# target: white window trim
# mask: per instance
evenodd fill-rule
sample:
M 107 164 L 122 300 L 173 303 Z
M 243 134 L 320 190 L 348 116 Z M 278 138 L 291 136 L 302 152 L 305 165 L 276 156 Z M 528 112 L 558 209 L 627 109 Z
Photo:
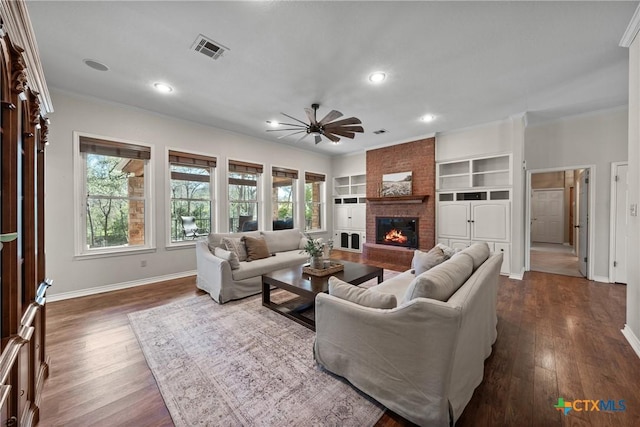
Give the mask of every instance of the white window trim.
M 210 225 L 209 233 L 215 233 L 219 226 L 218 211 L 216 207 L 217 201 L 217 193 L 220 164 L 220 156 L 214 154 L 201 152 L 181 147 L 166 147 L 164 152 L 165 186 L 166 203 L 165 204 L 165 249 L 176 249 L 194 247 L 197 240 L 193 240 L 176 242 L 172 242 L 171 237 L 171 174 L 169 158 L 169 151 L 180 151 L 196 155 L 215 157 L 217 164 L 210 176 L 213 180 L 213 185 L 210 184 Z M 216 227 L 212 227 L 214 218 Z
M 325 234 L 327 231 L 327 189 L 328 185 L 327 183 L 328 177 L 327 173 L 315 172 L 308 170 L 306 171 L 301 171 L 303 174 L 303 178 L 302 180 L 303 184 L 304 196 L 302 202 L 303 209 L 302 210 L 304 220 L 301 229 L 303 233 L 312 235 L 321 234 Z M 304 212 L 306 212 L 306 180 L 305 176 L 306 172 L 313 173 L 321 174 L 325 175 L 325 181 L 322 181 L 323 183 L 321 190 L 321 223 L 319 229 L 306 230 L 306 219 L 304 216 Z
M 270 191 L 272 187 L 264 185 L 266 180 L 265 177 L 266 166 L 267 165 L 250 160 L 233 157 L 234 158 L 226 158 L 225 171 L 225 178 L 224 183 L 225 193 L 225 198 L 226 200 L 224 210 L 225 214 L 226 228 L 230 233 L 232 231 L 227 228 L 229 227 L 230 211 L 230 207 L 231 199 L 229 199 L 229 174 L 231 173 L 229 169 L 229 162 L 235 161 L 259 164 L 262 166 L 262 173 L 258 173 L 256 181 L 257 188 L 256 193 L 258 230 L 269 230 L 265 228 L 260 228 L 261 225 L 264 225 L 264 219 L 267 215 L 264 191 Z M 269 201 L 270 199 L 270 192 L 269 194 Z
M 87 259 L 156 251 L 154 229 L 155 209 L 153 197 L 154 191 L 153 187 L 155 148 L 153 144 L 107 136 L 92 134 L 73 130 L 73 168 L 74 190 L 74 259 Z M 89 249 L 86 245 L 86 218 L 84 198 L 84 192 L 86 180 L 86 163 L 83 156 L 80 152 L 80 137 L 94 138 L 110 141 L 149 147 L 151 151 L 150 159 L 145 167 L 145 245 L 133 247 L 116 247 L 97 249 Z

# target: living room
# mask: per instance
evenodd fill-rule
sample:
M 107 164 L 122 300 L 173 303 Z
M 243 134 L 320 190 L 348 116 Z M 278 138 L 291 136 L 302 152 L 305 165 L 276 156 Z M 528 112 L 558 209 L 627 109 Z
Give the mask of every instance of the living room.
M 56 282 L 48 292 L 48 303 L 68 303 L 79 297 L 98 298 L 101 293 L 140 287 L 132 291 L 138 302 L 159 283 L 173 280 L 182 296 L 193 294 L 196 265 L 193 242 L 174 242 L 170 235 L 168 152 L 173 150 L 215 157 L 212 221 L 217 231 L 223 232 L 229 229 L 227 174 L 230 160 L 258 164 L 264 169 L 261 179 L 264 204 L 259 214 L 259 222 L 267 223 L 272 208 L 269 194 L 272 168 L 295 170 L 301 178 L 307 173 L 324 175 L 324 226 L 312 233 L 314 237 L 336 238 L 332 202 L 334 177 L 370 174 L 367 156 L 378 149 L 430 139 L 435 140 L 434 157 L 427 167 L 436 178 L 436 164 L 497 155 L 508 155 L 510 159 L 510 220 L 509 261 L 502 279 L 517 287 L 528 275 L 527 177 L 531 172 L 571 167 L 590 167 L 592 171 L 592 198 L 588 280 L 572 283 L 578 286 L 610 286 L 610 233 L 611 163 L 628 161 L 631 169 L 638 162 L 633 157 L 629 116 L 634 110 L 624 101 L 601 106 L 582 97 L 574 98 L 580 109 L 565 115 L 562 105 L 548 105 L 545 111 L 530 110 L 527 106 L 490 119 L 474 118 L 462 126 L 448 127 L 445 110 L 436 112 L 435 123 L 407 136 L 386 124 L 391 130 L 388 142 L 378 142 L 365 121 L 365 133 L 334 147 L 324 141 L 317 146 L 308 138 L 296 144 L 240 131 L 204 109 L 187 113 L 189 105 L 175 93 L 166 96 L 149 91 L 144 100 L 162 107 L 176 103 L 185 115 L 193 114 L 193 121 L 150 110 L 134 99 L 115 101 L 106 93 L 104 97 L 74 92 L 69 83 L 54 86 L 48 79 L 50 98 L 54 108 L 47 116 L 51 119 L 46 157 L 47 184 L 46 207 L 47 276 Z M 123 142 L 147 144 L 151 149 L 150 212 L 147 246 L 142 250 L 125 254 L 113 253 L 91 254 L 82 252 L 82 211 L 79 139 L 83 135 Z M 286 107 L 276 106 L 269 117 L 246 117 L 257 122 L 262 134 L 267 128 L 265 120 L 284 119 L 280 111 L 304 119 L 303 107 L 319 100 L 314 98 L 302 105 L 286 100 Z M 630 270 L 626 301 L 627 311 L 638 306 L 638 275 L 630 261 Z M 48 11 L 46 5 L 28 4 L 37 36 Z M 311 93 L 322 101 L 320 116 L 335 107 L 348 115 L 360 116 L 360 112 L 327 102 L 317 88 Z M 627 50 L 617 46 L 637 4 L 632 1 L 618 34 L 615 47 L 628 56 Z M 627 332 L 637 336 L 640 330 L 635 313 L 626 318 Z M 176 92 L 185 92 L 190 73 L 172 79 Z M 44 72 L 57 82 L 62 71 L 44 60 Z M 251 105 L 227 100 L 230 109 L 239 112 L 251 110 Z M 393 84 L 393 71 L 388 71 L 390 80 L 373 89 L 381 91 Z M 232 46 L 218 61 L 234 58 L 237 47 Z M 562 89 L 570 92 L 582 92 L 585 88 L 576 83 Z M 88 79 L 88 73 L 101 73 L 85 67 L 77 78 Z M 427 199 L 435 215 L 436 195 L 435 190 Z M 295 183 L 297 194 L 304 194 L 304 178 Z M 347 95 L 334 94 L 327 97 L 339 104 Z M 300 208 L 293 224 L 303 224 L 304 216 Z M 438 237 L 435 222 L 431 227 L 434 245 Z M 539 93 L 562 91 L 556 87 L 547 87 Z M 117 304 L 117 293 L 107 299 L 108 304 Z M 629 260 L 637 259 L 637 251 L 629 250 Z M 358 78 L 365 81 L 368 76 L 365 69 Z M 98 92 L 109 91 L 95 82 Z M 404 263 L 399 263 L 395 270 L 409 267 Z M 630 194 L 638 188 L 630 184 Z M 631 247 L 638 237 L 630 237 Z M 49 335 L 52 341 L 60 332 Z M 309 82 L 297 82 L 298 88 Z M 372 234 L 367 230 L 367 244 Z M 345 82 L 335 83 L 344 89 Z M 624 311 L 624 300 L 618 309 Z M 548 402 L 537 402 L 543 408 Z

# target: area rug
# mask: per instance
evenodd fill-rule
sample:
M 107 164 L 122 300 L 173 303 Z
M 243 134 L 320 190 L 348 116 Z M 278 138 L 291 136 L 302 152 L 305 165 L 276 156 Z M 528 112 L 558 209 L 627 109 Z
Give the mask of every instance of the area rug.
M 129 314 L 130 322 L 176 426 L 210 425 L 233 426 L 311 425 L 332 426 L 373 426 L 385 411 L 383 407 L 355 389 L 345 381 L 316 366 L 312 351 L 314 332 L 262 306 L 260 295 L 220 306 L 207 295 L 179 301 L 164 306 Z

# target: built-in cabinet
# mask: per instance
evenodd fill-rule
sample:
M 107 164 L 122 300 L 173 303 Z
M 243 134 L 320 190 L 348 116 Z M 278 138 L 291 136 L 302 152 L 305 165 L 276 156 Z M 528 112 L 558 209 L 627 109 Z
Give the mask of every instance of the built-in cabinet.
M 362 252 L 362 247 L 366 240 L 366 178 L 365 174 L 359 174 L 334 178 L 333 195 L 334 208 L 333 223 L 334 223 L 333 232 L 334 248 L 344 250 Z
M 25 6 L 20 2 L 3 2 L 0 6 L 1 15 L 0 36 L 0 198 L 0 343 L 2 351 L 0 355 L 0 424 L 8 426 L 32 426 L 37 424 L 44 380 L 48 375 L 48 359 L 46 354 L 45 327 L 46 323 L 45 294 L 50 282 L 45 279 L 44 227 L 44 160 L 49 121 L 41 115 L 39 94 L 27 79 L 25 50 L 13 44 L 4 24 L 19 22 L 28 15 L 14 16 L 8 12 L 18 13 Z
M 438 192 L 436 205 L 437 241 L 455 249 L 462 249 L 476 242 L 486 242 L 492 252 L 502 252 L 504 258 L 501 270 L 503 274 L 510 274 L 511 212 L 511 156 L 507 154 L 497 156 L 458 160 L 453 162 L 439 163 L 437 167 Z

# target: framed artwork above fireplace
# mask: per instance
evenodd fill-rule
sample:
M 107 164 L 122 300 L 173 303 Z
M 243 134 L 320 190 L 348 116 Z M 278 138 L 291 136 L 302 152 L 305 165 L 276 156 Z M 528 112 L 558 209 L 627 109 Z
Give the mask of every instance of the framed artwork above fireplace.
M 383 197 L 392 197 L 412 195 L 412 171 L 402 172 L 390 174 L 384 174 L 382 177 L 382 183 L 380 195 Z

